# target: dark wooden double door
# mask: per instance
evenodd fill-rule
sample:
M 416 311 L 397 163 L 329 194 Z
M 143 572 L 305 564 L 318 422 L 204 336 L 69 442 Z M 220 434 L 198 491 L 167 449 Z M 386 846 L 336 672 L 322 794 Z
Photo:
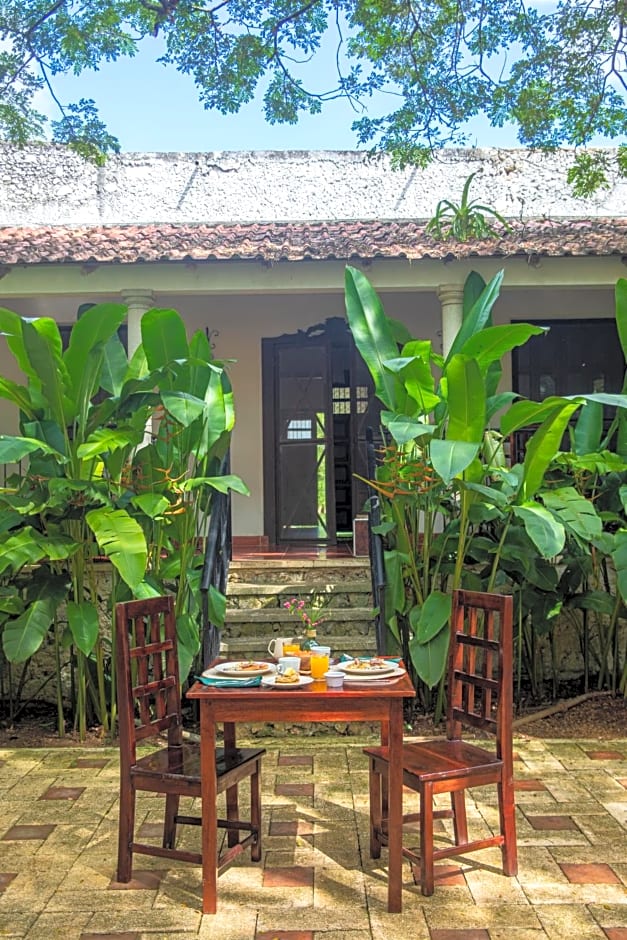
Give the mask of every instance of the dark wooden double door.
M 366 485 L 354 475 L 366 477 L 366 430 L 369 425 L 378 432 L 380 405 L 374 397 L 372 381 L 343 318 L 333 318 L 307 330 L 262 341 L 263 377 L 264 500 L 265 530 L 272 544 L 307 543 L 335 544 L 352 536 L 352 521 L 362 511 L 368 495 Z

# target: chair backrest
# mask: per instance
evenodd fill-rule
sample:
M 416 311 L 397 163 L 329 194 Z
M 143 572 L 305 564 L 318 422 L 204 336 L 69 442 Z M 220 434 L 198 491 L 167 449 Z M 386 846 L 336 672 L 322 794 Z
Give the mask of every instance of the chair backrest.
M 502 758 L 511 753 L 513 693 L 513 655 L 512 596 L 506 595 L 458 590 L 453 593 L 449 657 L 447 735 L 451 739 L 461 738 L 462 725 L 489 731 L 496 735 L 497 755 Z
M 176 625 L 173 596 L 160 596 L 116 604 L 116 638 L 117 692 L 121 759 L 135 763 L 137 742 L 158 736 L 167 730 L 169 746 L 180 747 L 182 740 L 180 683 L 176 639 Z

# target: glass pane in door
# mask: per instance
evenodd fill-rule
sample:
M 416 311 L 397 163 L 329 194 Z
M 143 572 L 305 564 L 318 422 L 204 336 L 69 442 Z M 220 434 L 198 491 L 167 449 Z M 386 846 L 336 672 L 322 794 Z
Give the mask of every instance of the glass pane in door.
M 278 464 L 277 468 L 279 539 L 289 541 L 325 541 L 329 538 L 327 409 L 326 392 L 326 351 L 324 346 L 289 347 L 278 350 Z

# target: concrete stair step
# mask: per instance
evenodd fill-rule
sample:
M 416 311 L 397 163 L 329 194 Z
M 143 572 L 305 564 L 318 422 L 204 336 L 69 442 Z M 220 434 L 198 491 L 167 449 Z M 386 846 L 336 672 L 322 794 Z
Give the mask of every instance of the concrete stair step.
M 268 657 L 268 643 L 275 634 L 258 635 L 251 637 L 229 637 L 226 632 L 222 634 L 221 645 L 221 655 L 227 655 Z M 319 641 L 331 647 L 332 653 L 341 653 L 345 652 L 357 656 L 376 652 L 376 644 L 373 632 L 366 636 L 325 634 Z
M 297 633 L 304 629 L 299 620 L 287 610 L 280 607 L 274 608 L 246 609 L 229 608 L 226 612 L 226 624 L 243 624 L 247 623 L 262 624 L 273 624 L 289 626 L 291 632 Z M 328 630 L 333 623 L 344 622 L 364 621 L 369 622 L 374 619 L 373 609 L 369 607 L 349 607 L 345 608 L 333 608 L 333 617 L 328 617 L 323 620 L 325 630 Z M 330 608 L 325 608 L 324 613 L 328 613 Z

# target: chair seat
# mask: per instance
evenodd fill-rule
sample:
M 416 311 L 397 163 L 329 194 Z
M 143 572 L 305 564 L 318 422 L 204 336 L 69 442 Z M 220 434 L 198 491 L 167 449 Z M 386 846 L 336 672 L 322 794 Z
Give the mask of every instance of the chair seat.
M 187 778 L 189 788 L 197 788 L 200 795 L 201 772 L 200 767 L 200 749 L 198 744 L 185 742 L 181 748 L 171 749 L 165 747 L 141 758 L 132 766 L 131 773 L 135 777 L 149 778 L 156 781 L 165 781 L 182 777 Z M 257 760 L 266 752 L 262 748 L 241 748 L 226 757 L 223 748 L 217 748 L 216 753 L 217 774 L 219 779 L 229 773 Z
M 451 779 L 456 777 L 495 772 L 502 766 L 502 761 L 489 751 L 461 740 L 436 739 L 432 741 L 405 743 L 403 747 L 403 765 L 404 773 L 425 782 Z M 364 748 L 366 754 L 383 762 L 388 762 L 388 748 L 384 747 Z

